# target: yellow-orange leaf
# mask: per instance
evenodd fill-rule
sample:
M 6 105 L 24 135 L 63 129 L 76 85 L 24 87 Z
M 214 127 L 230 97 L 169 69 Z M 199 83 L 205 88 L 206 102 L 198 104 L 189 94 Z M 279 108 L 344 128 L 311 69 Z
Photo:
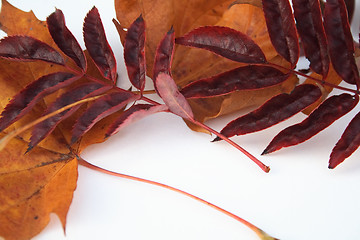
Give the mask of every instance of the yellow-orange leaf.
M 104 141 L 106 127 L 113 121 L 105 118 L 86 136 L 72 150 L 68 146 L 71 128 L 74 122 L 74 118 L 69 118 L 58 126 L 55 131 L 36 147 L 26 154 L 31 131 L 24 132 L 19 137 L 12 139 L 0 153 L 0 238 L 10 239 L 29 239 L 38 234 L 49 222 L 50 213 L 55 213 L 60 219 L 65 229 L 67 212 L 71 203 L 77 180 L 77 162 L 75 154 L 79 154 L 85 147 L 96 142 Z M 62 67 L 39 61 L 31 62 L 22 62 L 0 59 L 0 87 L 2 91 L 0 97 L 0 111 L 2 111 L 12 97 L 27 85 L 43 75 L 59 71 L 68 71 Z M 45 42 L 51 46 L 57 48 L 48 31 L 45 22 L 38 20 L 32 12 L 24 12 L 14 7 L 4 0 L 2 0 L 2 7 L 0 15 L 0 28 L 9 35 L 18 34 L 31 36 Z M 47 106 L 66 89 L 64 89 L 46 97 L 21 119 L 0 133 L 0 139 L 8 133 L 39 118 L 43 113 Z M 87 75 L 102 79 L 101 75 L 89 57 Z M 74 87 L 89 80 L 83 77 L 69 87 Z M 73 66 L 70 60 L 65 56 L 68 65 Z

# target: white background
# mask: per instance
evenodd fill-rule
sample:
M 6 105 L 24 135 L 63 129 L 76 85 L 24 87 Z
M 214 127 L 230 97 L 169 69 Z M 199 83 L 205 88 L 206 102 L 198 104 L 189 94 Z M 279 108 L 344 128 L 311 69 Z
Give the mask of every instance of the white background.
M 360 108 L 356 109 L 321 133 L 305 143 L 267 156 L 259 156 L 275 134 L 290 124 L 298 122 L 305 117 L 301 114 L 279 125 L 262 132 L 233 138 L 238 143 L 272 168 L 269 174 L 265 174 L 254 164 L 234 148 L 223 142 L 211 143 L 211 136 L 190 131 L 179 117 L 164 113 L 151 116 L 128 127 L 104 143 L 89 147 L 82 155 L 86 160 L 107 169 L 157 181 L 179 188 L 202 198 L 244 218 L 275 237 L 285 240 L 337 240 L 342 239 L 351 240 L 360 239 L 360 151 L 355 153 L 335 170 L 328 170 L 327 163 L 331 150 L 349 121 Z M 78 184 L 71 207 L 69 211 L 65 236 L 57 217 L 52 214 L 50 223 L 35 240 L 113 239 L 136 240 L 154 239 L 159 240 L 198 240 L 239 239 L 254 240 L 258 238 L 253 232 L 235 220 L 185 196 L 154 186 L 106 175 L 80 166 Z M 57 8 L 63 10 L 68 25 L 83 47 L 82 34 L 82 22 L 85 15 L 94 5 L 98 7 L 111 45 L 119 62 L 119 71 L 123 81 L 127 81 L 122 58 L 122 50 L 118 35 L 111 21 L 115 14 L 113 0 L 84 0 L 30 1 L 18 0 L 9 2 L 28 12 L 31 8 L 42 21 Z M 228 122 L 239 115 L 233 115 L 209 122 L 209 125 L 219 130 Z

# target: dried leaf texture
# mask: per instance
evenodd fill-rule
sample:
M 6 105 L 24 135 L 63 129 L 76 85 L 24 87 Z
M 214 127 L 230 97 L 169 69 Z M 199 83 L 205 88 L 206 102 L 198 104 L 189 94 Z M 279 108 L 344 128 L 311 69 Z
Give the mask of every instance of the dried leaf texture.
M 151 78 L 155 53 L 158 44 L 171 27 L 173 26 L 177 37 L 182 35 L 197 27 L 205 25 L 213 25 L 219 20 L 224 12 L 232 1 L 230 0 L 193 0 L 189 1 L 161 0 L 156 1 L 148 0 L 141 1 L 133 0 L 115 0 L 115 6 L 117 18 L 123 28 L 129 28 L 132 22 L 141 15 L 142 15 L 147 25 L 147 32 L 146 51 L 147 55 L 146 58 L 148 74 Z
M 175 34 L 173 28 L 171 28 L 163 38 L 160 42 L 157 48 L 154 62 L 153 73 L 153 77 L 155 80 L 159 73 L 165 73 L 171 75 L 171 66 L 173 58 L 173 56 L 175 48 Z
M 110 89 L 111 87 L 106 85 L 102 85 L 98 83 L 85 83 L 67 91 L 54 101 L 45 111 L 43 115 L 49 114 L 68 105 L 76 102 L 85 98 L 98 95 Z M 36 125 L 33 130 L 29 145 L 28 151 L 30 150 L 51 133 L 59 123 L 77 111 L 81 106 L 81 104 L 70 109 L 64 111 Z
M 212 77 L 211 78 L 203 79 L 193 82 L 186 86 L 181 90 L 182 94 L 187 98 L 197 98 L 210 97 L 228 94 L 236 91 L 245 90 L 252 90 L 261 89 L 279 84 L 283 82 L 291 75 L 285 74 L 279 70 L 269 66 L 265 66 L 247 65 L 249 66 L 240 67 L 235 69 Z
M 359 147 L 360 143 L 360 113 L 358 113 L 351 121 L 345 130 L 338 142 L 337 142 L 335 147 L 334 147 L 330 156 L 329 164 L 329 168 L 334 168 L 341 163 L 355 151 Z
M 100 16 L 98 11 L 95 7 L 91 10 L 90 10 L 85 19 L 83 29 L 85 45 L 89 53 L 95 64 L 98 68 L 104 77 L 116 83 L 117 77 L 116 67 L 117 67 L 115 58 L 111 48 L 107 40 Z
M 290 4 L 289 0 L 263 0 L 262 3 L 268 30 L 271 40 L 274 46 L 278 53 L 291 63 L 292 67 L 295 67 L 299 57 L 299 47 L 297 33 L 294 18 Z
M 140 17 L 135 20 L 129 28 L 126 35 L 124 45 L 124 56 L 125 64 L 127 68 L 128 75 L 132 85 L 141 91 L 143 91 L 145 84 L 146 69 L 145 56 L 145 23 L 141 15 Z
M 343 116 L 355 107 L 359 99 L 352 96 L 352 95 L 344 93 L 344 94 L 332 96 L 326 100 L 316 109 L 304 120 L 300 123 L 289 127 L 283 130 L 277 135 L 274 138 L 266 148 L 263 153 L 264 154 L 270 153 L 278 150 L 282 148 L 291 146 L 296 145 L 305 141 L 312 137 L 329 126 L 335 121 Z
M 58 72 L 52 74 L 46 75 L 42 77 L 30 84 L 16 95 L 5 108 L 1 114 L 0 123 L 0 131 L 4 130 L 11 124 L 16 121 L 30 111 L 33 106 L 40 100 L 47 95 L 54 92 L 59 89 L 63 87 L 67 86 L 79 79 L 80 77 L 75 75 L 71 73 L 63 72 Z
M 33 148 L 31 152 L 24 154 L 30 141 L 31 132 L 24 132 L 18 139 L 13 139 L 5 149 L 0 152 L 1 161 L 0 168 L 0 236 L 9 239 L 30 239 L 41 231 L 48 223 L 50 213 L 56 213 L 65 227 L 66 217 L 76 185 L 77 175 L 77 162 L 68 147 L 70 136 L 70 130 L 76 116 L 72 115 L 69 119 L 62 123 L 43 141 Z M 73 77 L 64 72 L 63 66 L 42 61 L 28 62 L 11 61 L 6 59 L 0 59 L 0 87 L 2 91 L 0 98 L 0 107 L 2 111 L 12 98 L 23 89 L 32 84 L 36 84 L 36 80 L 44 76 L 56 76 L 55 72 L 63 72 L 59 75 Z M 38 20 L 32 12 L 24 12 L 12 6 L 7 1 L 2 1 L 2 8 L 0 14 L 0 28 L 10 35 L 27 35 L 40 40 L 55 49 L 59 52 L 58 48 L 50 35 L 45 22 Z M 14 123 L 1 133 L 1 138 L 7 133 L 39 118 L 52 101 L 59 97 L 62 91 L 58 91 L 43 98 L 36 87 L 35 93 L 29 91 L 24 99 L 28 101 L 31 94 L 38 102 L 29 113 L 24 115 L 20 120 Z M 83 137 L 80 146 L 75 146 L 78 153 L 87 146 L 95 142 L 100 142 L 98 129 L 94 127 L 95 133 L 88 133 L 89 138 Z M 89 56 L 87 75 L 103 79 L 101 74 L 93 63 Z M 68 90 L 89 81 L 83 78 L 72 83 Z M 111 124 L 105 121 L 99 124 L 99 128 L 105 128 Z M 64 54 L 63 57 L 71 67 L 75 67 L 75 63 L 70 62 Z M 48 90 L 49 85 L 43 85 L 44 89 Z M 23 105 L 26 101 L 18 101 Z M 103 141 L 103 134 L 100 140 Z
M 183 118 L 188 120 L 192 120 L 194 116 L 191 108 L 189 104 L 185 98 L 179 91 L 174 81 L 171 77 L 171 76 L 165 73 L 160 73 L 156 79 L 155 81 L 155 85 L 158 93 L 168 107 L 170 111 L 179 116 Z
M 5 58 L 13 59 L 21 61 L 31 61 L 40 60 L 61 65 L 64 65 L 64 60 L 60 54 L 54 49 L 45 43 L 31 37 L 27 36 L 10 36 L 5 38 L 0 41 L 0 57 Z
M 227 137 L 231 137 L 235 135 L 242 135 L 258 131 L 265 129 L 285 120 L 299 112 L 318 100 L 322 94 L 321 90 L 317 86 L 309 84 L 298 85 L 290 94 L 284 93 L 276 96 L 269 100 L 259 108 L 229 123 L 226 127 L 221 130 L 221 134 Z M 220 140 L 219 138 L 214 140 Z
M 193 30 L 187 34 L 183 36 L 176 39 L 176 43 L 181 45 L 194 47 L 208 50 L 228 59 L 239 62 L 248 63 L 264 63 L 266 60 L 264 54 L 258 45 L 253 41 L 245 34 L 230 28 L 217 26 L 205 26 Z
M 84 71 L 86 71 L 86 66 L 87 68 L 85 56 L 79 44 L 73 35 L 66 26 L 65 22 L 65 18 L 61 10 L 56 9 L 56 11 L 47 18 L 47 25 L 50 33 L 54 41 L 57 45 L 63 52 L 65 54 L 69 57 L 74 60 L 77 65 Z
M 324 17 L 324 25 L 329 46 L 329 51 L 331 60 L 334 68 L 337 73 L 342 77 L 344 81 L 351 84 L 355 84 L 359 87 L 360 83 L 359 78 L 359 74 L 358 69 L 355 62 L 354 55 L 354 48 L 353 39 L 350 30 L 348 19 L 347 12 L 345 4 L 343 0 L 330 0 L 325 2 Z
M 326 38 L 322 20 L 322 16 L 319 1 L 317 0 L 293 0 L 293 5 L 295 18 L 297 22 L 296 26 L 301 39 L 302 44 L 306 55 L 310 62 L 310 68 L 315 72 L 322 75 L 323 77 L 327 76 L 329 69 L 330 60 L 329 59 Z
M 127 92 L 113 92 L 102 97 L 96 100 L 77 120 L 73 128 L 72 133 L 71 144 L 73 144 L 82 136 L 89 131 L 92 126 L 93 126 L 102 119 L 122 109 L 129 103 L 138 99 L 140 96 Z
M 281 59 L 272 45 L 267 30 L 264 15 L 261 8 L 248 4 L 230 4 L 234 1 L 206 1 L 200 0 L 183 2 L 175 1 L 144 1 L 140 2 L 133 0 L 129 1 L 125 0 L 117 0 L 115 2 L 117 17 L 122 27 L 129 27 L 132 21 L 142 14 L 147 24 L 146 56 L 148 76 L 152 76 L 153 63 L 156 49 L 158 44 L 172 25 L 176 37 L 181 37 L 195 28 L 207 25 L 215 25 L 233 28 L 242 32 L 251 37 L 264 53 L 267 60 L 271 62 L 276 62 L 282 65 L 287 65 L 288 63 Z M 179 87 L 184 86 L 193 81 L 213 76 L 240 66 L 242 64 L 225 59 L 205 50 L 176 45 L 172 66 L 172 76 Z M 291 77 L 283 84 L 264 90 L 237 93 L 210 99 L 193 100 L 189 101 L 197 120 L 202 121 L 241 109 L 248 106 L 259 105 L 269 98 L 282 92 L 287 92 L 291 91 L 297 81 L 297 77 Z M 198 128 L 193 128 L 196 130 L 202 130 Z
M 77 180 L 77 162 L 71 154 L 64 154 L 55 152 L 39 147 L 34 148 L 34 154 L 24 155 L 26 148 L 27 142 L 20 139 L 16 139 L 9 144 L 0 154 L 1 161 L 0 166 L 0 236 L 10 240 L 29 239 L 39 233 L 47 225 L 50 220 L 50 213 L 56 213 L 65 229 L 67 211 L 71 203 Z M 1 133 L 0 136 L 5 136 Z

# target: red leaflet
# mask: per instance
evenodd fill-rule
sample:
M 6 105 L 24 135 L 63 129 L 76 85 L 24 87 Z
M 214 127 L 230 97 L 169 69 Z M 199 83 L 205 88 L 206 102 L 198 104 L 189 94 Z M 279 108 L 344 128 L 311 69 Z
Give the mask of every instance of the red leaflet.
M 293 5 L 295 18 L 297 23 L 296 26 L 301 39 L 302 44 L 305 52 L 305 56 L 309 59 L 310 63 L 310 68 L 317 73 L 323 75 L 324 79 L 327 75 L 329 70 L 329 59 L 328 54 L 327 43 L 324 28 L 322 22 L 322 18 L 319 0 L 293 0 Z
M 343 0 L 329 0 L 325 2 L 324 19 L 324 25 L 328 41 L 330 57 L 333 64 L 335 70 L 343 79 L 345 81 L 350 84 L 357 84 L 359 87 L 359 73 L 355 62 L 354 55 L 354 46 L 347 15 L 346 7 Z
M 6 128 L 11 124 L 16 121 L 28 112 L 29 112 L 34 105 L 45 96 L 58 90 L 59 89 L 69 85 L 80 78 L 82 76 L 77 76 L 73 74 L 65 72 L 58 72 L 43 76 L 30 84 L 16 95 L 12 99 L 1 114 L 0 123 L 0 132 Z
M 72 132 L 71 144 L 75 143 L 76 141 L 94 126 L 97 122 L 106 117 L 120 110 L 124 107 L 129 103 L 138 99 L 141 96 L 127 92 L 113 92 L 102 97 L 98 99 L 79 117 L 74 126 Z
M 355 8 L 355 0 L 344 0 L 346 7 L 348 15 L 349 23 L 351 24 Z
M 145 58 L 145 23 L 141 15 L 140 17 L 135 20 L 131 25 L 128 30 L 125 38 L 124 47 L 124 58 L 128 73 L 129 78 L 131 82 L 135 87 L 141 91 L 143 91 L 145 84 L 146 69 Z
M 84 21 L 83 31 L 85 44 L 88 51 L 95 64 L 98 68 L 104 77 L 116 83 L 117 76 L 116 67 L 117 67 L 115 58 L 111 48 L 107 41 L 101 19 L 98 11 L 96 7 L 93 7 L 87 15 Z
M 79 44 L 73 35 L 65 25 L 65 19 L 63 14 L 61 10 L 56 9 L 56 11 L 50 15 L 47 19 L 48 29 L 54 41 L 57 45 L 63 52 L 65 54 L 71 58 L 85 73 L 86 70 L 86 60 L 83 52 Z
M 281 122 L 298 113 L 316 101 L 322 96 L 322 92 L 316 85 L 309 84 L 298 85 L 290 94 L 283 93 L 276 96 L 269 100 L 259 108 L 241 117 L 234 120 L 221 130 L 221 134 L 227 137 L 231 137 L 235 135 L 242 135 L 262 130 Z M 222 140 L 217 138 L 214 141 Z
M 41 41 L 31 37 L 27 36 L 8 36 L 10 37 L 3 38 L 0 42 L 0 57 L 14 59 L 14 60 L 29 61 L 40 60 L 57 64 L 64 65 L 64 60 L 60 53 L 56 51 L 56 50 L 45 43 Z
M 145 117 L 153 114 L 156 113 L 168 110 L 167 106 L 165 105 L 158 105 L 142 104 L 138 104 L 133 106 L 124 112 L 109 128 L 106 134 L 106 138 L 111 136 L 117 133 L 120 129 Z
M 294 18 L 289 1 L 287 0 L 262 0 L 263 8 L 264 13 L 269 34 L 272 43 L 278 53 L 288 61 L 290 62 L 294 68 L 299 58 L 299 47 L 297 33 Z
M 159 73 L 158 76 L 155 81 L 155 85 L 158 93 L 168 107 L 170 111 L 179 116 L 185 119 L 192 120 L 194 117 L 192 110 L 189 104 L 185 98 L 178 90 L 177 86 L 171 76 L 165 73 Z
M 110 89 L 112 87 L 109 85 L 104 85 L 97 83 L 85 83 L 80 85 L 73 89 L 69 90 L 62 95 L 53 102 L 45 111 L 43 115 L 46 115 L 59 109 L 83 99 L 100 94 Z M 28 151 L 29 151 L 50 134 L 61 121 L 67 118 L 80 108 L 81 105 L 78 105 L 70 109 L 64 111 L 52 117 L 45 120 L 34 127 L 30 141 Z
M 206 49 L 224 57 L 230 59 L 234 61 L 248 63 L 263 63 L 267 61 L 264 54 L 258 45 L 251 39 L 246 35 L 240 32 L 233 29 L 227 27 L 213 26 L 204 26 L 206 27 L 201 27 L 194 30 L 182 37 L 176 38 L 176 43 L 182 45 Z
M 191 83 L 184 87 L 180 92 L 187 98 L 193 98 L 210 97 L 227 94 L 239 90 L 248 90 L 259 89 L 279 84 L 285 81 L 289 76 L 289 74 L 285 74 L 279 70 L 273 67 L 265 66 L 247 65 L 249 66 L 240 67 L 218 75 L 208 78 L 199 80 Z
M 278 150 L 282 148 L 298 144 L 307 140 L 315 135 L 333 123 L 333 122 L 347 113 L 357 104 L 359 98 L 354 98 L 351 94 L 344 94 L 333 96 L 327 99 L 304 120 L 300 123 L 289 127 L 283 130 L 276 136 L 274 138 L 264 151 L 262 154 L 270 153 Z
M 359 147 L 360 143 L 360 113 L 358 113 L 352 120 L 347 127 L 345 131 L 338 142 L 337 142 L 335 147 L 334 147 L 330 156 L 329 164 L 329 168 L 332 169 L 334 168 L 341 163 L 348 157 Z
M 169 75 L 171 75 L 171 67 L 174 50 L 175 39 L 175 35 L 172 27 L 169 31 L 160 42 L 158 46 L 157 46 L 154 63 L 153 70 L 153 80 L 154 78 L 155 80 L 159 73 L 163 72 Z

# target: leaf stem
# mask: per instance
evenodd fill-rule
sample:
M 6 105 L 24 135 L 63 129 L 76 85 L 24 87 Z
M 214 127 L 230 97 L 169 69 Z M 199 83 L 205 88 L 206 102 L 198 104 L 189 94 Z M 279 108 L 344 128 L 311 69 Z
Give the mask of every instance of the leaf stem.
M 127 179 L 136 181 L 153 185 L 167 189 L 181 194 L 196 200 L 206 205 L 211 207 L 220 212 L 240 222 L 255 232 L 261 239 L 265 240 L 277 240 L 272 237 L 265 233 L 265 232 L 249 222 L 238 216 L 224 209 L 201 198 L 189 193 L 174 187 L 161 183 L 154 181 L 133 176 L 115 172 L 101 168 L 90 163 L 79 156 L 77 156 L 79 164 L 80 165 L 96 171 L 98 171 L 110 175 Z
M 254 156 L 247 151 L 243 148 L 228 138 L 213 129 L 198 121 L 189 116 L 189 120 L 195 124 L 205 129 L 214 134 L 220 138 L 224 140 L 234 147 L 239 150 L 256 164 L 265 172 L 267 173 L 270 171 L 270 167 L 269 167 L 264 164 Z M 141 94 L 141 98 L 138 100 L 142 100 L 154 105 L 159 105 L 161 104 L 151 99 L 144 96 L 142 92 L 135 92 L 128 90 L 127 90 L 114 86 L 115 90 L 128 92 L 134 94 Z M 100 80 L 88 75 L 84 74 L 84 76 L 93 81 L 100 82 Z M 80 75 L 81 73 L 73 69 L 69 68 L 69 70 L 76 72 Z M 0 149 L 1 151 L 1 147 L 0 145 Z
M 295 69 L 290 69 L 286 67 L 272 63 L 268 62 L 267 65 L 269 65 L 286 70 L 293 73 L 315 81 L 321 84 L 321 85 L 325 85 L 341 90 L 353 93 L 359 95 L 359 90 L 356 90 L 340 86 L 324 81 L 326 80 L 316 78 L 309 75 L 304 74 L 299 71 L 293 70 Z
M 270 171 L 270 167 L 267 166 L 243 148 L 222 134 L 218 132 L 206 125 L 194 119 L 188 119 L 192 122 L 200 127 L 201 127 L 214 134 L 218 137 L 227 142 L 234 147 L 239 150 L 261 168 L 264 172 L 268 173 Z
M 95 100 L 105 95 L 97 95 L 99 96 L 91 97 L 87 98 L 68 105 L 55 111 L 48 114 L 39 118 L 32 122 L 16 129 L 4 136 L 4 137 L 0 139 L 0 152 L 4 149 L 11 139 L 36 125 L 41 122 L 58 114 L 64 111 L 77 105 Z

